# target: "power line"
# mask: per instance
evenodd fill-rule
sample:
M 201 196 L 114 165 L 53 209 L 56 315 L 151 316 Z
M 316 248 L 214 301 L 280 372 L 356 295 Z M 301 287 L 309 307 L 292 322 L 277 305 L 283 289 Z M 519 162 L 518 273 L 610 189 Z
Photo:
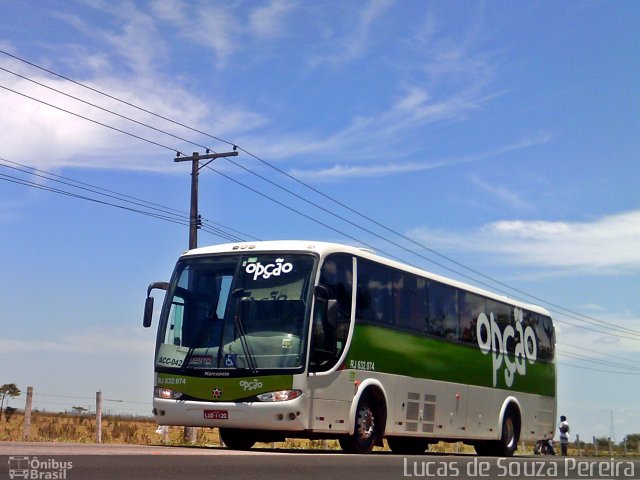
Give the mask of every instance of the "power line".
M 17 162 L 0 157 L 0 161 L 24 168 L 17 168 L 6 165 L 0 165 L 9 168 L 57 182 L 94 193 L 141 206 L 166 213 L 188 221 L 189 217 L 188 212 L 183 211 L 126 194 L 84 182 L 71 178 L 30 166 L 23 163 Z M 243 237 L 248 238 L 257 239 L 251 235 L 202 217 L 203 223 L 203 230 L 212 233 L 216 231 L 220 231 L 224 232 L 234 241 L 244 241 Z M 239 235 L 229 235 L 230 231 Z M 213 232 L 208 231 L 210 228 Z
M 279 201 L 217 170 L 212 167 L 207 165 L 206 167 L 216 173 L 241 186 L 285 208 L 314 222 L 361 244 L 370 248 L 376 248 L 363 241 L 314 218 Z M 614 337 L 638 341 L 640 339 L 607 331 L 598 330 L 556 318 L 555 321 L 586 330 Z M 377 249 L 382 253 L 388 257 L 400 261 L 402 260 L 387 252 Z M 557 313 L 561 315 L 568 316 L 567 314 L 555 311 Z M 605 328 L 604 327 L 597 325 L 601 328 Z M 570 316 L 568 318 L 574 318 Z
M 189 224 L 188 220 L 183 220 L 170 216 L 129 207 L 78 194 L 64 190 L 38 184 L 12 175 L 0 174 L 0 181 L 4 181 L 24 186 L 41 190 L 95 203 L 116 208 L 166 221 L 187 227 Z M 209 233 L 229 241 L 236 241 L 238 240 L 223 231 L 212 227 L 206 227 L 202 229 Z
M 556 362 L 557 364 L 579 369 L 592 371 L 610 374 L 629 375 L 640 375 L 640 372 L 636 373 L 637 372 L 626 372 L 616 371 L 601 369 L 592 368 L 588 367 L 580 366 L 568 363 L 560 362 Z
M 74 185 L 73 183 L 55 178 L 50 178 L 49 176 L 33 171 L 31 172 L 25 169 L 7 165 L 0 165 L 1 166 L 41 178 L 51 181 L 59 183 L 93 193 L 97 193 L 106 197 L 123 201 L 119 194 L 112 194 L 99 192 L 95 188 L 91 188 Z M 147 206 L 146 202 L 142 202 L 129 200 L 124 200 L 129 203 L 165 213 L 167 213 L 178 218 L 183 218 L 185 215 L 169 212 L 164 208 L 160 208 L 152 206 Z M 0 160 L 5 161 L 4 159 L 0 157 Z
M 347 210 L 399 237 L 423 249 L 460 267 L 492 282 L 531 298 L 562 311 L 548 309 L 554 312 L 582 322 L 597 326 L 599 328 L 612 328 L 619 332 L 640 336 L 640 332 L 613 324 L 609 322 L 591 317 L 548 301 L 493 278 L 440 253 L 389 227 L 339 201 L 302 181 L 297 178 L 240 146 L 236 148 L 248 155 L 280 173 L 285 176 Z M 234 143 L 194 128 L 128 102 L 65 76 L 59 74 L 36 64 L 2 50 L 0 50 L 1 53 L 34 67 L 99 94 L 169 122 L 187 129 L 201 134 L 220 142 L 237 147 Z M 337 216 L 352 225 L 362 229 L 410 253 L 426 260 L 459 275 L 486 286 L 486 284 L 441 264 L 419 254 L 386 238 L 372 232 L 342 217 Z M 182 138 L 128 118 L 129 117 L 123 117 L 147 127 L 182 140 Z M 589 328 L 570 323 L 565 321 L 567 324 L 588 330 L 597 331 Z M 271 183 L 299 198 L 301 197 L 284 188 L 277 185 L 273 182 L 269 181 Z M 107 109 L 91 104 L 96 107 L 119 116 L 122 116 Z M 324 226 L 345 235 L 341 232 L 320 222 Z M 362 243 L 361 241 L 356 239 L 352 236 L 346 235 L 349 238 Z M 312 202 L 306 201 L 326 211 L 323 207 L 320 207 Z M 135 136 L 135 135 L 116 129 L 117 130 L 129 135 Z M 33 98 L 14 91 L 14 92 L 32 99 Z M 612 334 L 609 332 L 602 332 L 598 331 L 597 333 Z M 102 124 L 108 128 L 115 128 L 107 125 Z M 496 289 L 493 285 L 488 287 L 492 289 Z M 241 167 L 248 171 L 253 172 L 245 167 Z M 165 148 L 169 148 L 168 147 L 158 144 L 156 144 Z M 5 69 L 4 70 L 10 73 L 15 73 Z M 47 88 L 52 88 L 45 85 L 41 84 Z M 71 97 L 83 102 L 76 97 Z M 25 77 L 21 77 L 28 80 L 32 81 Z M 145 141 L 150 140 L 140 138 Z M 582 317 L 577 319 L 575 316 Z M 190 143 L 196 143 L 187 140 Z M 393 258 L 397 259 L 397 257 L 391 256 Z M 390 256 L 387 252 L 385 255 Z M 276 202 L 279 203 L 284 206 L 281 202 Z M 498 291 L 505 293 L 501 290 Z M 371 248 L 375 248 L 368 245 Z
M 635 371 L 640 373 L 640 368 L 622 364 L 620 363 L 603 360 L 592 358 L 586 355 L 577 354 L 569 352 L 564 351 L 561 349 L 556 349 L 556 351 L 560 351 L 561 354 L 570 358 L 576 359 L 587 362 L 605 366 L 613 367 L 630 371 Z
M 49 187 L 25 180 L 17 177 L 4 174 L 0 174 L 1 180 L 46 191 L 63 195 L 96 203 L 114 207 L 145 215 L 183 225 L 186 223 L 161 215 L 131 208 L 125 206 L 103 201 L 96 199 L 76 194 L 66 191 Z
M 270 184 L 319 209 L 349 224 L 399 248 L 415 255 L 438 266 L 476 283 L 509 296 L 509 293 L 470 276 L 459 271 L 446 266 L 414 251 L 408 249 L 404 246 L 357 224 L 346 218 L 337 214 L 322 206 L 305 198 L 286 188 L 251 170 L 230 159 L 225 159 L 229 162 Z M 640 336 L 639 332 L 602 321 L 589 321 L 555 310 L 550 310 L 578 321 L 582 321 L 602 328 L 598 322 L 603 323 L 612 328 L 622 333 Z M 517 290 L 503 283 L 503 285 L 516 291 Z M 390 253 L 381 252 L 388 256 Z M 564 322 L 574 326 L 575 324 Z M 361 240 L 355 239 L 356 241 L 361 242 Z M 564 309 L 563 310 L 570 312 L 570 310 Z M 622 337 L 626 339 L 631 337 Z M 270 197 L 266 197 L 272 200 Z
M 374 247 L 350 235 L 304 213 L 259 191 L 217 170 L 209 165 L 205 167 L 216 173 L 241 186 L 295 213 L 339 234 L 373 249 Z M 400 261 L 401 260 L 386 252 L 381 252 L 390 257 Z
M 616 359 L 621 360 L 628 363 L 635 364 L 640 366 L 640 361 L 632 360 L 631 361 L 628 357 L 624 357 L 619 355 L 615 355 L 611 353 L 594 350 L 589 347 L 588 352 L 599 355 Z M 563 347 L 568 347 L 572 348 L 576 350 L 585 351 L 585 347 L 569 343 L 563 341 L 562 344 Z

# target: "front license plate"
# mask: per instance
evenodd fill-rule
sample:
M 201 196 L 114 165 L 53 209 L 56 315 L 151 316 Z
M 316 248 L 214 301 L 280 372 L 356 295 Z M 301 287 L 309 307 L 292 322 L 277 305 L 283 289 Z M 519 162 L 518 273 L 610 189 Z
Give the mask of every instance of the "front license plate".
M 206 419 L 219 420 L 225 420 L 229 418 L 228 415 L 228 411 L 226 410 L 204 410 L 204 418 Z

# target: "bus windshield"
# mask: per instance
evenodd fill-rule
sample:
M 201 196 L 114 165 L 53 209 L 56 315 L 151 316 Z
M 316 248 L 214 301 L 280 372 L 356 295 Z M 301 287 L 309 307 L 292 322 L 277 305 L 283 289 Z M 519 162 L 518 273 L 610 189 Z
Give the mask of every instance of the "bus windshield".
M 309 313 L 310 287 L 315 266 L 315 256 L 307 254 L 269 254 L 258 253 L 184 258 L 178 263 L 161 316 L 156 357 L 156 368 L 185 371 L 192 370 L 240 369 L 244 370 L 297 369 L 303 366 L 304 349 Z

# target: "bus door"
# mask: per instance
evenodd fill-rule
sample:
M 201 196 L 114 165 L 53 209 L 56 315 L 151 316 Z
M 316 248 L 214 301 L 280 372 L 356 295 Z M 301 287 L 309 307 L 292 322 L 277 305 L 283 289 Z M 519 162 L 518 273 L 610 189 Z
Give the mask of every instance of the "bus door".
M 343 370 L 337 368 L 344 351 L 353 319 L 353 256 L 345 254 L 332 254 L 325 259 L 321 268 L 319 283 L 315 292 L 315 302 L 311 328 L 312 332 L 308 384 L 312 401 L 311 428 L 316 431 L 345 433 L 348 429 L 348 418 L 354 393 L 353 383 L 349 381 L 348 374 Z

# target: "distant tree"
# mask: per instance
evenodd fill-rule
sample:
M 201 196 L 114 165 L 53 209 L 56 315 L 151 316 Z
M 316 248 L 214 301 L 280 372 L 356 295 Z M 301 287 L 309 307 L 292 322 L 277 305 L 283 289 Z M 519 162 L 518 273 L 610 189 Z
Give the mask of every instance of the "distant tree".
M 77 415 L 81 415 L 88 410 L 87 409 L 87 408 L 80 406 L 73 406 L 72 409 L 73 413 Z
M 8 422 L 12 419 L 11 418 L 17 410 L 17 409 L 13 407 L 7 406 L 4 410 L 5 418 L 6 422 Z
M 626 441 L 627 449 L 637 451 L 640 444 L 640 433 L 637 433 L 633 434 L 628 434 L 620 444 L 622 447 Z
M 5 398 L 10 397 L 15 397 L 19 396 L 21 392 L 15 383 L 11 383 L 9 384 L 5 384 L 0 387 L 0 419 L 1 421 Z

